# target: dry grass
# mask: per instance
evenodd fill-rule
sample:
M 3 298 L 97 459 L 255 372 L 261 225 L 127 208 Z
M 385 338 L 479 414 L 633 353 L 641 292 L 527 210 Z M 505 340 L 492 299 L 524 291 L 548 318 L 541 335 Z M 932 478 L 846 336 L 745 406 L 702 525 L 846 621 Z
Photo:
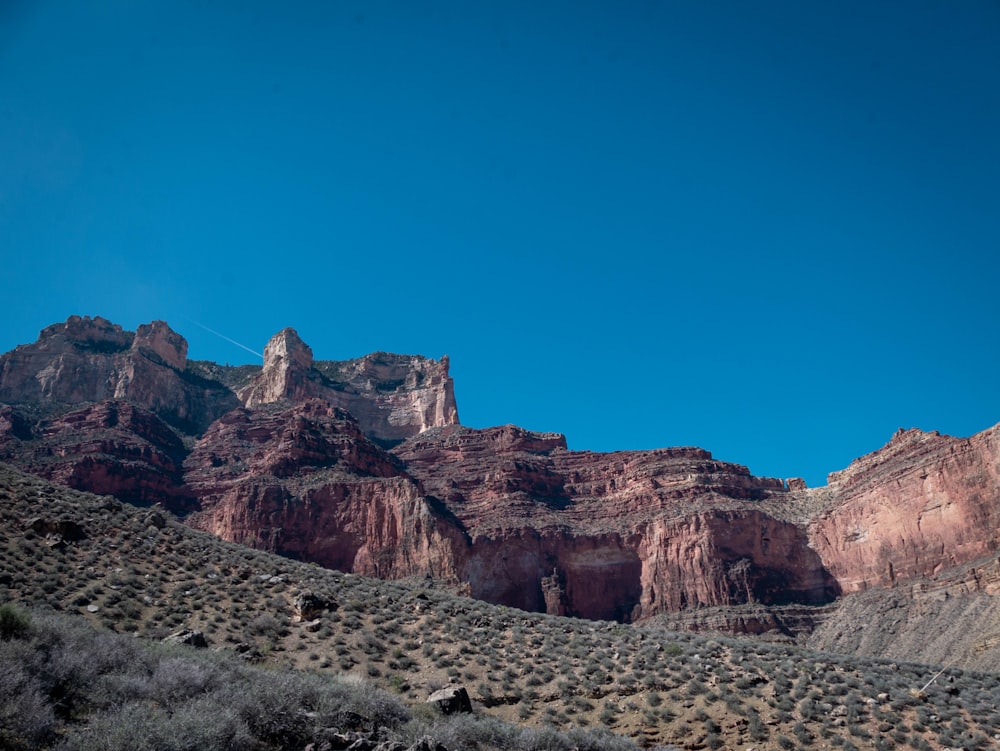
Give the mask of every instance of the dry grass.
M 527 725 L 564 729 L 604 726 L 647 747 L 671 744 L 686 748 L 938 748 L 993 749 L 992 735 L 1000 726 L 1000 690 L 996 675 L 948 669 L 919 697 L 913 695 L 938 669 L 931 666 L 850 658 L 778 645 L 526 613 L 452 595 L 426 582 L 386 582 L 330 571 L 226 543 L 190 529 L 153 510 L 132 508 L 112 499 L 66 490 L 5 467 L 0 472 L 0 600 L 79 614 L 108 629 L 159 639 L 180 628 L 201 629 L 213 647 L 229 649 L 271 665 L 290 665 L 310 673 L 363 676 L 416 707 L 435 688 L 452 682 L 466 686 L 482 712 Z M 292 603 L 306 590 L 330 606 L 308 620 L 296 620 Z M 85 538 L 53 547 L 45 532 L 62 521 L 78 523 Z

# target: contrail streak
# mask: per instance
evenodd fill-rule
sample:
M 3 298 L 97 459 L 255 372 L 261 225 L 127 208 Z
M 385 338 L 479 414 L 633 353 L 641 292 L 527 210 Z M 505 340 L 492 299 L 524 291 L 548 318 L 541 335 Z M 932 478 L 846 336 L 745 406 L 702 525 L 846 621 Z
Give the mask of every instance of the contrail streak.
M 199 322 L 185 316 L 186 320 L 215 335 L 234 345 L 239 347 L 246 351 L 259 357 L 263 360 L 263 354 L 258 352 L 223 334 L 210 328 Z

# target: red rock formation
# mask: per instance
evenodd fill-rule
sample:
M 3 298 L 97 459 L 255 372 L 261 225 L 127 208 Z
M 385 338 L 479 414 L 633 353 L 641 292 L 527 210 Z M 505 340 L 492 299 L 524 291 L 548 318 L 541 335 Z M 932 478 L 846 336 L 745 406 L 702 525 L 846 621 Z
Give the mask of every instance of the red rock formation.
M 43 330 L 39 340 L 0 357 L 0 402 L 0 440 L 0 458 L 62 483 L 143 503 L 159 500 L 182 512 L 199 503 L 189 522 L 222 537 L 349 571 L 388 577 L 430 575 L 464 583 L 473 596 L 518 607 L 595 618 L 634 620 L 680 611 L 708 614 L 686 622 L 720 624 L 731 607 L 734 629 L 772 628 L 777 622 L 760 607 L 824 603 L 845 592 L 918 581 L 949 568 L 995 557 L 1000 540 L 1000 425 L 966 440 L 915 431 L 900 431 L 888 445 L 830 476 L 828 486 L 809 490 L 802 481 L 753 477 L 744 466 L 717 461 L 700 448 L 605 453 L 569 452 L 563 436 L 506 426 L 477 431 L 459 426 L 447 361 L 380 353 L 345 362 L 319 361 L 291 328 L 278 333 L 267 346 L 263 369 L 228 370 L 186 363 L 186 342 L 160 321 L 141 326 L 134 335 L 102 319 L 74 318 Z M 185 447 L 201 435 L 189 456 Z
M 456 552 L 467 544 L 461 530 L 433 508 L 414 481 L 403 470 L 398 462 L 369 440 L 349 413 L 315 398 L 289 407 L 271 406 L 255 410 L 238 409 L 218 420 L 197 444 L 186 462 L 188 483 L 202 508 L 187 519 L 190 524 L 232 541 L 343 570 L 388 578 L 422 575 L 454 579 Z
M 562 435 L 533 433 L 511 426 L 482 430 L 455 427 L 429 431 L 400 445 L 394 451 L 429 493 L 443 500 L 473 536 L 471 554 L 458 570 L 476 597 L 529 609 L 608 619 L 641 619 L 669 610 L 746 603 L 825 602 L 836 594 L 836 584 L 828 577 L 800 527 L 755 508 L 760 500 L 786 494 L 782 481 L 751 476 L 745 467 L 715 461 L 707 451 L 691 448 L 599 454 L 567 451 Z
M 199 435 L 216 419 L 243 402 L 247 407 L 318 397 L 352 412 L 369 436 L 390 445 L 432 427 L 459 422 L 447 356 L 438 361 L 421 357 L 375 353 L 352 361 L 313 361 L 311 350 L 292 329 L 283 329 L 266 346 L 264 368 L 236 394 L 227 386 L 211 377 L 210 370 L 187 368 L 187 342 L 160 320 L 139 326 L 134 334 L 104 319 L 72 316 L 64 323 L 45 327 L 34 344 L 22 345 L 0 357 L 0 403 L 43 405 L 49 413 L 77 405 L 109 399 L 126 400 L 153 412 L 188 435 Z
M 138 327 L 133 342 L 133 349 L 156 363 L 157 359 L 161 364 L 178 371 L 184 371 L 186 364 L 188 342 L 181 336 L 172 330 L 162 321 L 155 321 L 149 324 L 143 324 Z
M 433 427 L 457 424 L 458 418 L 452 380 L 448 374 L 449 362 L 447 355 L 437 362 L 422 357 L 376 353 L 354 360 L 314 362 L 312 352 L 293 329 L 287 328 L 272 337 L 265 349 L 263 371 L 237 393 L 246 407 L 254 407 L 280 401 L 297 401 L 317 397 L 349 411 L 363 426 L 369 436 L 390 445 Z
M 61 405 L 68 406 L 111 399 L 125 400 L 155 413 L 168 422 L 188 432 L 199 432 L 219 416 L 238 404 L 234 394 L 220 384 L 188 379 L 184 373 L 187 343 L 161 320 L 142 326 L 135 335 L 102 318 L 72 316 L 63 324 L 55 324 L 44 329 L 36 343 L 20 346 L 0 357 L 0 402 L 42 404 L 50 411 Z
M 285 328 L 270 339 L 264 350 L 264 364 L 262 372 L 248 385 L 238 392 L 241 403 L 250 408 L 283 400 L 300 401 L 317 395 L 322 389 L 322 384 L 312 371 L 313 353 L 292 328 Z
M 965 440 L 917 430 L 900 430 L 886 446 L 853 462 L 846 470 L 830 474 L 827 487 L 833 498 L 826 510 L 808 524 L 810 543 L 847 593 L 875 586 L 892 586 L 902 580 L 933 575 L 943 569 L 995 554 L 1000 543 L 1000 424 Z
M 114 496 L 131 503 L 146 505 L 160 502 L 179 514 L 190 510 L 191 499 L 183 488 L 182 465 L 185 449 L 179 437 L 156 415 L 126 402 L 104 401 L 40 422 L 34 433 L 23 431 L 24 421 L 16 418 L 0 421 L 0 459 L 13 463 L 27 471 L 73 488 Z M 8 407 L 5 413 L 10 416 L 16 413 Z M 22 430 L 15 429 L 20 421 Z

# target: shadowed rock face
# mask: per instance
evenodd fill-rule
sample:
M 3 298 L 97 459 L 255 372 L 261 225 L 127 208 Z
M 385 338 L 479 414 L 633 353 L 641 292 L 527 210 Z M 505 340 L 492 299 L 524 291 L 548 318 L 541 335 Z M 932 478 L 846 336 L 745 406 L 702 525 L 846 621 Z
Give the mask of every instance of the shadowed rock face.
M 7 429 L 0 419 L 0 460 L 12 463 L 29 472 L 72 488 L 115 496 L 122 500 L 139 505 L 162 503 L 177 514 L 191 511 L 193 500 L 184 487 L 182 464 L 186 451 L 179 437 L 167 424 L 152 412 L 123 401 L 104 401 L 65 413 L 57 417 L 40 421 L 33 429 L 23 430 L 28 421 L 23 416 L 10 419 Z M 6 407 L 8 416 L 18 414 L 12 407 Z M 20 431 L 13 428 L 17 423 L 23 427 Z
M 762 498 L 779 498 L 788 492 L 781 481 L 751 476 L 745 467 L 713 460 L 708 451 L 690 448 L 603 454 L 567 451 L 563 435 L 531 433 L 512 426 L 482 430 L 455 427 L 429 431 L 393 449 L 427 491 L 443 500 L 472 536 L 471 554 L 458 568 L 474 596 L 526 609 L 593 618 L 620 620 L 643 619 L 664 611 L 746 603 L 826 602 L 836 595 L 837 587 L 807 543 L 804 530 L 755 507 Z
M 64 484 L 140 503 L 162 502 L 194 525 L 224 538 L 335 568 L 383 577 L 433 576 L 492 602 L 551 613 L 628 621 L 681 612 L 692 628 L 770 629 L 790 618 L 812 625 L 800 607 L 828 603 L 843 593 L 916 581 L 956 566 L 996 556 L 1000 523 L 1000 425 L 966 440 L 912 430 L 899 432 L 887 446 L 832 474 L 827 487 L 809 490 L 802 481 L 755 477 L 743 466 L 715 460 L 708 451 L 692 447 L 606 453 L 570 452 L 561 434 L 530 432 L 512 425 L 478 430 L 459 426 L 447 357 L 438 362 L 420 357 L 376 353 L 350 362 L 319 361 L 291 328 L 279 332 L 267 345 L 263 369 L 187 363 L 185 341 L 160 321 L 140 327 L 134 335 L 103 319 L 75 318 L 44 329 L 37 341 L 0 357 L 0 458 Z

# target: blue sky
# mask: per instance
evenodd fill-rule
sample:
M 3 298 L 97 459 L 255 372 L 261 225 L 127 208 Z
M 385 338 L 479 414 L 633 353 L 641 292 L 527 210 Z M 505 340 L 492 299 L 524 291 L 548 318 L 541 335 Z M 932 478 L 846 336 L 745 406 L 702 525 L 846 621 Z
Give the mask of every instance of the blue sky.
M 293 325 L 322 359 L 345 359 L 378 350 L 451 357 L 461 420 L 473 428 L 508 423 L 566 433 L 571 449 L 608 450 L 695 444 L 764 476 L 804 476 L 813 486 L 906 426 L 966 436 L 1000 421 L 997 381 L 1000 302 L 1000 7 L 994 2 L 297 2 L 38 2 L 0 2 L 0 240 L 4 296 L 0 351 L 35 339 L 40 328 L 74 314 L 104 316 L 128 328 L 161 317 L 188 338 L 192 358 L 247 363 L 253 356 L 198 327 L 196 321 L 260 352 L 272 333 Z

